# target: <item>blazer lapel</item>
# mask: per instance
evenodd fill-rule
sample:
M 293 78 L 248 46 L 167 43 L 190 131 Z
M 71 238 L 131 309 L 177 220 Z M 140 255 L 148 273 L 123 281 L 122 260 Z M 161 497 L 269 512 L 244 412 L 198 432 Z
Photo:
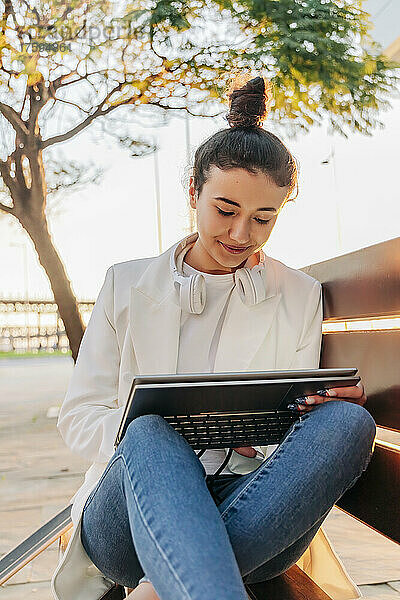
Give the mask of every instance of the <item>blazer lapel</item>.
M 176 373 L 180 325 L 181 308 L 171 299 L 176 293 L 174 289 L 160 303 L 146 296 L 138 289 L 132 288 L 131 299 L 130 322 L 132 341 L 140 374 L 165 374 Z
M 181 310 L 177 291 L 175 289 L 169 263 L 171 248 L 162 254 L 154 258 L 142 275 L 136 285 L 131 287 L 129 311 L 129 326 L 137 364 L 140 374 L 165 374 L 176 373 L 179 339 Z
M 131 287 L 129 314 L 130 331 L 137 364 L 140 374 L 163 374 L 176 373 L 179 343 L 181 309 L 178 292 L 175 288 L 170 267 L 170 253 L 175 250 L 176 244 L 160 255 L 153 258 L 135 286 Z M 254 357 L 267 336 L 273 322 L 282 295 L 277 292 L 277 282 L 272 262 L 266 255 L 266 267 L 263 272 L 267 292 L 265 300 L 254 306 L 248 307 L 242 302 L 236 289 L 232 292 L 227 309 L 216 356 L 214 372 L 248 371 Z M 266 364 L 274 361 L 271 357 L 265 356 Z

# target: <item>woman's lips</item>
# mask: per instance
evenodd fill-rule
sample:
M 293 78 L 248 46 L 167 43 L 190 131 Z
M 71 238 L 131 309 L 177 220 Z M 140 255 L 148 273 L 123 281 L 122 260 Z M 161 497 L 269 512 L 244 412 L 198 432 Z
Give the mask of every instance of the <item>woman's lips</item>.
M 229 252 L 233 254 L 238 254 L 243 252 L 249 248 L 251 246 L 249 246 L 245 248 L 235 249 L 231 247 L 227 246 L 221 242 L 220 242 L 223 247 Z

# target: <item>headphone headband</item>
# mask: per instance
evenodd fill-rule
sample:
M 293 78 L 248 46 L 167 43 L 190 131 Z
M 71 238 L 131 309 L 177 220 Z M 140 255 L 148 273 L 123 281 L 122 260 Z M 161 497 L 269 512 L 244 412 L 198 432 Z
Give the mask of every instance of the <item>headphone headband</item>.
M 180 302 L 182 309 L 195 314 L 199 314 L 204 310 L 206 299 L 206 284 L 205 277 L 199 273 L 193 274 L 187 276 L 183 273 L 182 269 L 184 257 L 197 240 L 198 236 L 198 232 L 193 232 L 180 241 L 171 252 L 170 261 L 170 265 L 173 276 L 174 286 L 179 294 Z M 261 248 L 258 253 L 250 255 L 246 261 L 245 266 L 238 269 L 234 272 L 234 279 L 237 290 L 242 301 L 247 306 L 251 306 L 263 301 L 266 297 L 266 290 L 263 277 L 265 268 L 265 254 Z

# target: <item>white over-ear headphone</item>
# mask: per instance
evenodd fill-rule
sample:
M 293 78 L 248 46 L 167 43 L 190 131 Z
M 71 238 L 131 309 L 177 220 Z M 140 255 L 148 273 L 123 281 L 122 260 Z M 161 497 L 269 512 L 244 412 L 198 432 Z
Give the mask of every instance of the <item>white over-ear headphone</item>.
M 170 264 L 173 275 L 174 284 L 179 294 L 181 308 L 187 312 L 199 314 L 203 311 L 206 303 L 206 284 L 204 276 L 197 273 L 186 276 L 182 271 L 183 258 L 193 245 L 198 237 L 198 232 L 194 232 L 183 239 L 175 248 L 171 253 Z M 263 271 L 265 270 L 265 255 L 261 248 L 259 251 L 259 262 L 252 266 L 246 266 L 236 270 L 234 273 L 234 281 L 240 297 L 243 303 L 247 306 L 252 306 L 266 299 L 266 290 Z M 246 262 L 250 265 L 257 260 L 253 253 Z

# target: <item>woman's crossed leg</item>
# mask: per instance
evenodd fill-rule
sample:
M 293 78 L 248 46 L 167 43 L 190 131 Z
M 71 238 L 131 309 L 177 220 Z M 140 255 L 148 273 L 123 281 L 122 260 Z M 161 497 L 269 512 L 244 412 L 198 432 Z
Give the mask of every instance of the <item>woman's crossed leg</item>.
M 107 577 L 134 589 L 145 572 L 161 599 L 203 600 L 216 597 L 222 600 L 247 600 L 244 584 L 267 580 L 286 570 L 302 555 L 335 502 L 358 478 L 370 461 L 376 429 L 373 419 L 362 406 L 341 401 L 331 401 L 317 406 L 294 424 L 276 451 L 253 472 L 236 478 L 218 493 L 219 501 L 214 500 L 207 487 L 204 467 L 188 443 L 159 415 L 147 415 L 137 418 L 129 425 L 125 436 L 86 503 L 82 523 L 82 542 L 91 559 Z

